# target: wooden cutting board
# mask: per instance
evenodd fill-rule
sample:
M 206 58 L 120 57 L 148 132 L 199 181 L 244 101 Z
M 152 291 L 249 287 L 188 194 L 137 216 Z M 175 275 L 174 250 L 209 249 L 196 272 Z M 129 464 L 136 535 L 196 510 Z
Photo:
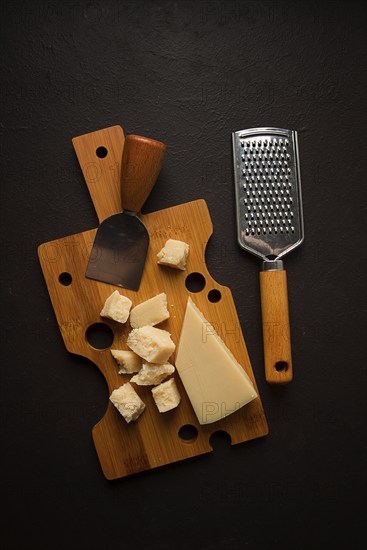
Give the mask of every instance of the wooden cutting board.
M 191 202 L 141 216 L 150 234 L 150 247 L 140 288 L 137 293 L 85 278 L 85 272 L 96 229 L 87 231 L 40 245 L 38 254 L 59 327 L 68 351 L 84 356 L 95 363 L 106 379 L 109 393 L 129 380 L 130 375 L 120 375 L 109 349 L 127 349 L 126 341 L 130 328 L 100 317 L 100 312 L 107 297 L 116 289 L 130 298 L 135 305 L 161 292 L 167 293 L 170 318 L 158 326 L 171 332 L 173 341 L 178 344 L 186 303 L 189 295 L 212 324 L 257 387 L 231 292 L 228 288 L 217 284 L 210 275 L 205 264 L 205 247 L 214 228 L 204 199 Z M 260 397 L 220 422 L 203 426 L 199 424 L 176 371 L 175 376 L 182 399 L 178 408 L 163 414 L 159 413 L 153 400 L 150 387 L 133 386 L 148 407 L 137 421 L 127 424 L 110 402 L 106 403 L 106 413 L 91 431 L 104 476 L 110 480 L 210 452 L 210 437 L 216 431 L 226 431 L 234 444 L 267 435 L 268 428 Z M 115 126 L 72 139 L 83 174 L 100 221 L 120 210 L 119 175 L 124 139 L 122 127 Z M 191 246 L 186 272 L 157 265 L 156 255 L 168 238 L 183 240 Z M 105 349 L 97 349 L 91 345 L 89 336 L 92 326 L 102 322 L 113 331 L 113 344 Z M 200 274 L 205 280 L 205 287 L 196 293 L 188 290 L 190 278 L 196 280 L 201 277 L 191 274 Z M 174 354 L 170 361 L 176 362 Z

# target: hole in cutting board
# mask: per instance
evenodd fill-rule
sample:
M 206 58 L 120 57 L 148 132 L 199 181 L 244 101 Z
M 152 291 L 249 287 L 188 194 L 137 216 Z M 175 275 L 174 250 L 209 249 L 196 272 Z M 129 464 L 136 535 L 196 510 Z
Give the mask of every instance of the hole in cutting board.
M 222 430 L 219 430 L 215 432 L 210 436 L 209 441 L 210 445 L 214 451 L 219 452 L 228 450 L 231 444 L 231 436 L 226 431 Z
M 205 287 L 206 281 L 204 277 L 201 273 L 195 272 L 193 272 L 186 277 L 185 281 L 185 285 L 187 289 L 191 292 L 196 293 L 201 291 Z
M 195 441 L 197 439 L 198 433 L 198 429 L 194 426 L 190 424 L 186 424 L 181 427 L 178 433 L 179 436 L 181 440 L 187 443 L 191 443 Z
M 222 296 L 220 291 L 216 289 L 212 289 L 208 294 L 208 298 L 210 302 L 215 303 L 219 302 Z
M 59 276 L 58 279 L 60 283 L 64 286 L 69 286 L 72 282 L 72 277 L 70 273 L 66 272 L 62 272 Z
M 98 350 L 104 350 L 108 348 L 112 345 L 114 338 L 114 334 L 111 328 L 107 324 L 103 323 L 94 323 L 88 327 L 85 334 L 88 342 L 90 346 Z
M 99 146 L 96 150 L 96 154 L 98 158 L 105 158 L 107 156 L 108 152 L 107 148 L 103 146 Z

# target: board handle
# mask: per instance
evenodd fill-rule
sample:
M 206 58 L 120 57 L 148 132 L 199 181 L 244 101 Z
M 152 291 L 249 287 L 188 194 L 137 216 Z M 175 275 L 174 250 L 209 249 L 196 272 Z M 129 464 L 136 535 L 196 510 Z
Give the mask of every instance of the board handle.
M 260 285 L 262 318 L 263 338 L 265 369 L 265 377 L 267 382 L 271 384 L 286 384 L 292 381 L 293 375 L 292 366 L 291 345 L 286 271 L 281 269 L 279 270 L 267 270 L 260 272 Z
M 121 126 L 117 125 L 72 138 L 72 143 L 80 165 L 82 172 L 98 217 L 99 222 L 101 222 L 110 216 L 121 211 L 120 182 L 120 166 L 125 137 Z
M 133 135 L 128 135 L 125 139 L 124 149 L 122 154 L 121 175 L 121 199 L 122 209 L 134 212 L 139 212 L 147 199 L 156 182 L 162 166 L 166 150 L 166 145 L 161 142 L 141 136 Z

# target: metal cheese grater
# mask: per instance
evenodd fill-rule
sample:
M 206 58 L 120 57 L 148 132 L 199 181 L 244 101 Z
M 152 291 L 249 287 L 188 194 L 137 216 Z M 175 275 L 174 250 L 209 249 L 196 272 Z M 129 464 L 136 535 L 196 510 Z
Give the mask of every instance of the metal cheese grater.
M 263 260 L 260 284 L 266 380 L 270 383 L 289 383 L 292 379 L 292 368 L 286 273 L 280 258 L 303 242 L 303 221 L 301 195 L 299 158 L 297 139 L 297 132 L 286 129 L 266 127 L 248 129 L 232 133 L 237 216 L 238 241 L 240 246 Z

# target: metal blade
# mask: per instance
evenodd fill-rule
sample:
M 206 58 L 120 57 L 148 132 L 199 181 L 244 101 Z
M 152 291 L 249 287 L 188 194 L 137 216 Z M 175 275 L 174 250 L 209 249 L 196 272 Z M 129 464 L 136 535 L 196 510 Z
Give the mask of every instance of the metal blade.
M 109 217 L 100 224 L 94 242 L 86 272 L 86 277 L 92 279 L 133 290 L 138 291 L 149 245 L 149 234 L 143 222 L 132 212 L 125 211 Z

